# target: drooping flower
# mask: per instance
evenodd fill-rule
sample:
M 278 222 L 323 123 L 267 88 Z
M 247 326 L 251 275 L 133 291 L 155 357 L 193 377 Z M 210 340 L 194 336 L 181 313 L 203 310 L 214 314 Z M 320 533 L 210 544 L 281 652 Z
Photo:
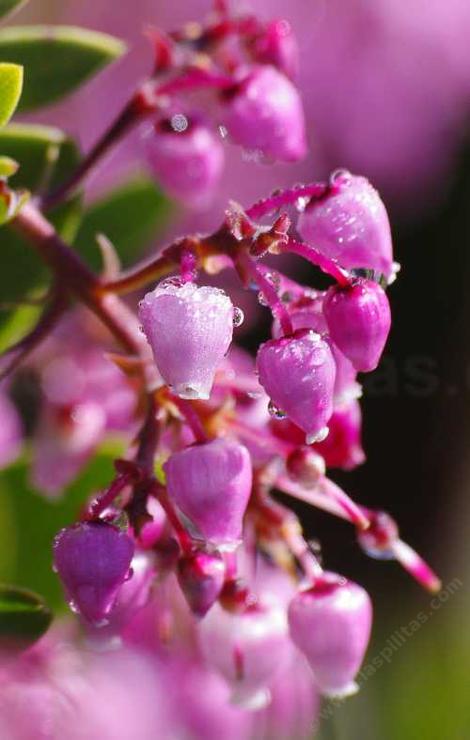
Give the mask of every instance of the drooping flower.
M 352 175 L 346 171 L 340 171 L 334 178 L 330 189 L 322 199 L 313 199 L 299 217 L 297 227 L 303 239 L 329 257 L 337 260 L 344 268 L 351 269 L 358 268 L 375 270 L 389 278 L 393 270 L 393 248 L 389 221 L 385 207 L 378 193 L 366 178 Z
M 209 399 L 215 373 L 231 343 L 233 331 L 233 306 L 230 299 L 224 291 L 210 286 L 197 287 L 192 281 L 183 284 L 171 279 L 161 283 L 140 302 L 139 316 L 159 370 L 166 383 L 182 398 Z
M 358 690 L 354 679 L 362 663 L 369 639 L 372 620 L 372 606 L 368 594 L 362 587 L 335 574 L 325 573 L 311 588 L 299 592 L 291 602 L 288 612 L 290 635 L 295 644 L 304 654 L 309 662 L 319 689 L 325 696 L 346 696 Z
M 307 330 L 299 330 L 291 336 L 269 341 L 261 345 L 257 357 L 257 366 L 260 382 L 277 408 L 281 410 L 306 433 L 309 443 L 325 437 L 328 423 L 333 411 L 333 398 L 335 378 L 335 363 L 329 346 L 317 333 Z
M 85 522 L 64 529 L 55 537 L 53 549 L 54 566 L 60 576 L 71 605 L 85 620 L 94 623 L 100 623 L 104 621 L 113 607 L 119 590 L 129 575 L 129 570 L 134 551 L 134 544 L 127 535 L 111 525 L 98 522 Z
M 302 158 L 306 152 L 306 138 L 304 114 L 299 93 L 289 79 L 276 69 L 268 65 L 254 67 L 238 85 L 235 91 L 231 91 L 225 102 L 224 123 L 234 141 L 249 150 L 258 150 L 267 157 L 283 161 L 290 161 Z
M 219 552 L 202 549 L 180 559 L 178 565 L 178 582 L 193 613 L 199 617 L 203 617 L 214 604 L 221 592 L 224 583 L 225 573 L 225 563 Z
M 387 340 L 391 324 L 391 314 L 388 299 L 383 289 L 376 283 L 370 280 L 358 279 L 346 287 L 334 286 L 328 290 L 324 305 L 324 310 L 330 334 L 335 343 L 358 371 L 368 372 L 374 370 L 378 364 Z
M 206 443 L 195 445 L 174 453 L 164 465 L 167 482 L 168 494 L 184 516 L 188 518 L 195 529 L 195 536 L 201 537 L 214 545 L 232 548 L 240 542 L 243 518 L 251 491 L 252 471 L 249 452 L 244 446 L 233 440 L 219 438 Z
M 222 142 L 215 132 L 201 121 L 193 120 L 180 112 L 169 118 L 157 122 L 145 135 L 145 144 L 148 163 L 162 187 L 177 199 L 191 206 L 199 208 L 206 206 L 210 200 L 220 180 L 224 164 L 224 150 Z

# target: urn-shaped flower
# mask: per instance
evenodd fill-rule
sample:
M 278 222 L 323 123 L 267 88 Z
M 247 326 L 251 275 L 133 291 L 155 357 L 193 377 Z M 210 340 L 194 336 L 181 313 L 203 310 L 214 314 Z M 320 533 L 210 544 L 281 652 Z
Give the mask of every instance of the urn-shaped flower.
M 161 282 L 152 292 L 146 294 L 139 307 L 139 315 L 142 326 L 153 352 L 156 364 L 165 382 L 182 398 L 199 399 L 209 399 L 215 373 L 230 345 L 233 332 L 233 305 L 224 291 L 210 286 L 197 287 L 192 281 L 182 284 L 177 280 L 172 279 Z

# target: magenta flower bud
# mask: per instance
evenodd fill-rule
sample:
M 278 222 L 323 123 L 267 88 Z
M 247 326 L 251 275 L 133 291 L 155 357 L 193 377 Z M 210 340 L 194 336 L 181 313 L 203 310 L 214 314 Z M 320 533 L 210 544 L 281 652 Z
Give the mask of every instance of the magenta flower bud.
M 256 38 L 252 50 L 257 61 L 263 64 L 269 64 L 277 68 L 291 79 L 296 77 L 298 71 L 299 61 L 299 51 L 296 38 L 291 26 L 287 20 L 281 19 L 270 21 L 261 34 Z
M 192 612 L 199 617 L 204 617 L 209 610 L 217 600 L 224 584 L 225 574 L 225 564 L 221 555 L 216 551 L 199 550 L 180 559 L 178 566 L 178 581 Z
M 145 139 L 147 159 L 159 183 L 166 190 L 174 197 L 193 207 L 202 208 L 209 203 L 222 175 L 224 164 L 224 147 L 217 134 L 200 122 L 192 122 L 184 114 L 176 114 L 168 120 L 160 121 L 149 131 Z
M 329 422 L 329 435 L 324 441 L 315 445 L 315 449 L 323 457 L 328 468 L 340 468 L 344 470 L 351 470 L 365 461 L 365 455 L 361 441 L 362 419 L 360 403 L 354 399 L 346 404 L 336 408 Z
M 268 157 L 283 161 L 293 161 L 302 158 L 306 152 L 306 138 L 304 113 L 299 93 L 287 77 L 271 66 L 255 66 L 226 101 L 225 124 L 234 141 L 249 150 L 258 150 Z
M 324 311 L 331 337 L 333 341 L 358 371 L 368 372 L 373 370 L 377 367 L 389 334 L 391 323 L 391 314 L 388 299 L 383 289 L 375 282 L 363 279 L 358 279 L 346 287 L 334 286 L 328 290 L 324 305 Z
M 336 260 L 345 268 L 350 269 L 359 268 L 375 270 L 389 278 L 393 272 L 393 248 L 389 221 L 385 207 L 378 193 L 366 178 L 352 175 L 345 171 L 340 171 L 332 180 L 332 186 L 324 197 L 317 200 L 313 199 L 298 219 L 297 227 L 302 238 L 327 256 Z
M 55 538 L 53 547 L 54 567 L 62 580 L 71 608 L 79 613 L 85 620 L 96 624 L 104 621 L 114 605 L 119 590 L 128 576 L 135 545 L 128 536 L 113 526 L 97 522 L 77 524 L 61 530 Z
M 201 399 L 209 398 L 216 370 L 223 360 L 232 340 L 234 308 L 227 294 L 218 288 L 207 286 L 198 287 L 192 282 L 181 284 L 177 279 L 162 281 L 152 292 L 146 294 L 139 307 L 139 315 L 142 326 L 153 352 L 156 364 L 165 382 L 182 398 Z
M 372 620 L 372 606 L 368 594 L 362 587 L 335 574 L 325 573 L 313 587 L 297 594 L 291 602 L 288 613 L 291 638 L 299 649 L 305 654 L 313 671 L 316 682 L 321 692 L 327 696 L 346 696 L 358 690 L 354 679 L 362 663 L 369 640 Z
M 251 493 L 252 475 L 251 459 L 248 451 L 244 446 L 233 440 L 219 438 L 209 442 L 189 447 L 173 454 L 164 465 L 169 495 L 183 515 L 188 518 L 196 530 L 195 536 L 199 536 L 214 545 L 231 549 L 238 544 L 241 538 L 243 517 Z
M 300 447 L 293 450 L 286 459 L 286 468 L 291 478 L 306 487 L 314 487 L 325 474 L 326 470 L 325 461 L 323 457 L 312 449 L 308 447 Z M 330 435 L 327 438 L 328 441 Z
M 259 709 L 270 702 L 269 686 L 291 656 L 292 646 L 288 638 L 288 632 L 286 614 L 283 607 L 274 603 L 270 603 L 253 605 L 241 613 L 231 613 L 216 605 L 199 625 L 200 646 L 207 663 L 221 674 L 225 678 L 232 690 L 232 702 L 248 709 Z
M 335 379 L 335 363 L 329 346 L 317 333 L 307 330 L 299 330 L 293 336 L 271 340 L 261 345 L 257 357 L 257 366 L 260 382 L 278 409 L 287 414 L 290 419 L 306 433 L 308 444 L 326 437 L 328 423 L 333 411 L 333 398 Z

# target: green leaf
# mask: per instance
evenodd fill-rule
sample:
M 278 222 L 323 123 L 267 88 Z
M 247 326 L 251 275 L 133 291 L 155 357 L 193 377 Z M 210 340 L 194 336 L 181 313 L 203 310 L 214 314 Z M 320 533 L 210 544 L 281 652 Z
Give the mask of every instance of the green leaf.
M 0 152 L 20 163 L 20 168 L 16 174 L 10 178 L 9 185 L 14 188 L 25 188 L 33 193 L 43 190 L 46 184 L 52 188 L 62 181 L 76 166 L 79 160 L 79 153 L 76 144 L 60 130 L 56 128 L 30 124 L 11 124 L 0 131 Z M 2 267 L 0 274 L 0 294 L 3 301 L 11 301 L 23 297 L 32 289 L 46 282 L 48 274 L 40 260 L 13 230 L 8 226 L 1 229 L 0 244 L 0 259 Z M 51 213 L 51 217 L 62 236 L 67 240 L 74 238 L 78 225 L 80 214 L 80 198 L 76 197 Z
M 21 95 L 23 83 L 23 67 L 18 64 L 4 63 L 0 63 L 0 126 L 6 125 L 13 114 L 18 104 Z
M 133 262 L 155 234 L 156 230 L 165 224 L 169 215 L 170 204 L 151 180 L 143 176 L 138 176 L 109 193 L 102 199 L 93 204 L 85 213 L 74 245 L 85 258 L 89 265 L 95 269 L 101 269 L 101 256 L 96 244 L 96 233 L 103 233 L 114 245 L 123 264 L 127 265 Z
M 0 543 L 4 536 L 14 543 L 14 552 L 10 554 L 10 562 L 0 561 L 0 580 L 16 582 L 20 586 L 40 592 L 55 611 L 65 610 L 66 606 L 60 581 L 52 569 L 52 545 L 54 537 L 60 529 L 76 521 L 82 507 L 91 495 L 107 485 L 114 476 L 113 460 L 123 454 L 122 444 L 111 441 L 93 458 L 80 475 L 64 492 L 60 499 L 52 500 L 46 498 L 36 491 L 29 481 L 29 461 L 25 458 L 0 473 Z
M 18 9 L 23 5 L 24 5 L 26 0 L 0 0 L 0 18 L 2 18 L 9 14 Z
M 0 585 L 0 645 L 26 647 L 32 644 L 46 632 L 52 620 L 52 615 L 41 597 L 31 591 L 14 586 Z
M 122 55 L 126 47 L 120 40 L 105 34 L 80 28 L 64 26 L 24 26 L 4 29 L 0 31 L 0 59 L 24 65 L 26 72 L 24 88 L 19 110 L 31 110 L 53 102 L 70 93 L 106 65 Z

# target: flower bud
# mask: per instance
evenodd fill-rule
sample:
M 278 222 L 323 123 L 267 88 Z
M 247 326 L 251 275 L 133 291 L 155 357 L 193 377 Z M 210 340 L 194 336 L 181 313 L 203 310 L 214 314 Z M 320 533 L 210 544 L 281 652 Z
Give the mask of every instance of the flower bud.
M 286 461 L 286 468 L 291 478 L 306 487 L 314 487 L 325 474 L 326 470 L 325 461 L 323 457 L 312 449 L 308 447 L 299 447 L 292 451 L 289 455 Z M 330 435 L 327 438 L 328 441 Z
M 145 140 L 147 157 L 149 164 L 159 183 L 172 196 L 188 205 L 198 208 L 206 206 L 210 200 L 220 180 L 224 165 L 224 148 L 219 136 L 200 122 L 192 122 L 184 114 L 176 114 L 170 119 L 157 122 L 148 133 Z
M 250 150 L 258 150 L 268 157 L 283 161 L 293 161 L 302 158 L 306 152 L 306 138 L 304 112 L 298 91 L 288 79 L 272 66 L 256 66 L 238 86 L 236 90 L 226 102 L 225 125 L 236 143 Z
M 133 542 L 128 536 L 113 526 L 97 522 L 77 524 L 61 530 L 55 538 L 53 548 L 54 566 L 61 579 L 68 597 L 71 608 L 79 612 L 84 619 L 92 623 L 101 623 L 107 616 L 115 602 L 119 589 L 127 578 L 134 550 Z
M 168 494 L 178 508 L 196 529 L 196 535 L 217 546 L 232 548 L 238 544 L 241 538 L 243 518 L 251 491 L 252 477 L 252 470 L 249 452 L 245 447 L 233 440 L 219 438 L 209 442 L 189 447 L 173 454 L 164 465 L 167 481 Z
M 292 421 L 306 433 L 308 444 L 324 437 L 328 423 L 333 411 L 333 396 L 335 380 L 335 364 L 329 345 L 315 332 L 301 329 L 291 336 L 266 342 L 260 347 L 257 357 L 257 366 L 260 382 L 278 409 L 286 413 Z
M 362 268 L 379 271 L 389 278 L 393 271 L 393 250 L 389 220 L 385 207 L 378 193 L 366 178 L 352 175 L 344 170 L 334 177 L 331 188 L 323 198 L 311 201 L 299 218 L 297 225 L 298 230 L 303 239 L 329 257 L 335 259 L 346 269 Z
M 365 455 L 361 441 L 362 417 L 360 403 L 354 399 L 346 404 L 335 409 L 329 423 L 329 435 L 325 440 L 315 445 L 315 449 L 322 455 L 328 468 L 340 468 L 344 470 L 351 470 L 365 461 Z
M 358 690 L 354 680 L 364 657 L 370 635 L 372 616 L 372 606 L 368 594 L 362 587 L 335 574 L 325 573 L 312 588 L 302 591 L 296 595 L 289 606 L 288 615 L 291 638 L 308 659 L 320 691 L 327 696 L 346 696 Z
M 299 52 L 296 38 L 291 26 L 287 20 L 279 19 L 269 22 L 267 25 L 256 39 L 252 48 L 252 52 L 258 62 L 262 64 L 269 64 L 275 67 L 292 79 L 296 77 L 298 71 L 299 61 Z
M 200 550 L 180 559 L 178 566 L 178 581 L 192 612 L 199 617 L 204 617 L 218 598 L 224 584 L 225 572 L 225 562 L 217 551 Z
M 233 305 L 224 291 L 210 286 L 197 287 L 193 282 L 182 283 L 172 279 L 161 282 L 152 292 L 146 294 L 139 307 L 139 315 L 142 326 L 153 352 L 156 364 L 165 382 L 182 398 L 199 399 L 209 399 L 215 373 L 231 343 L 233 331 Z
M 232 702 L 248 709 L 258 709 L 270 702 L 269 686 L 276 674 L 288 661 L 292 648 L 288 635 L 286 615 L 283 608 L 276 604 L 256 604 L 241 613 L 230 613 L 216 604 L 199 626 L 200 646 L 207 663 L 222 674 L 232 689 Z
M 328 290 L 324 305 L 324 310 L 331 338 L 358 371 L 368 372 L 373 370 L 377 367 L 389 334 L 391 323 L 391 314 L 388 299 L 383 289 L 375 282 L 363 279 L 359 279 L 347 287 L 334 286 Z

